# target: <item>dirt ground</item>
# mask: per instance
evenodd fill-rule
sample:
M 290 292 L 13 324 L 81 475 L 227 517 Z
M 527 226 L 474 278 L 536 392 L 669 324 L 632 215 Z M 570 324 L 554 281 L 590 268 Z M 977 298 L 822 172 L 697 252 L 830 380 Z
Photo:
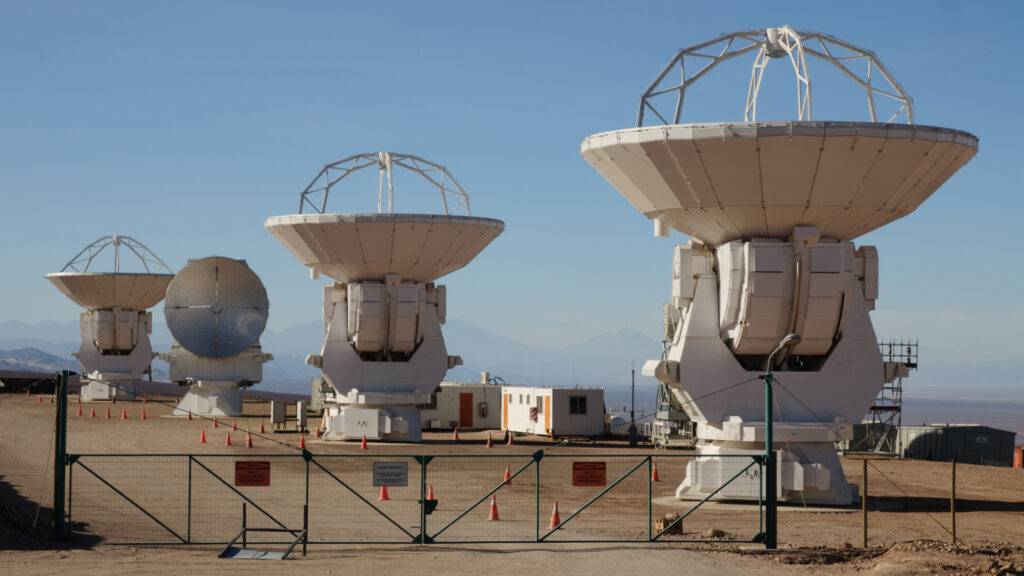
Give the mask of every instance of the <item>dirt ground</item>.
M 754 544 L 702 544 L 667 542 L 632 544 L 587 544 L 553 543 L 456 545 L 316 545 L 286 561 L 217 560 L 217 546 L 141 546 L 83 545 L 55 546 L 25 529 L 29 514 L 4 495 L 36 497 L 31 475 L 21 475 L 48 445 L 33 426 L 0 426 L 5 442 L 0 448 L 0 475 L 15 489 L 0 493 L 0 569 L 4 574 L 103 573 L 236 573 L 272 570 L 283 573 L 420 572 L 469 575 L 485 571 L 504 574 L 568 571 L 599 574 L 660 571 L 687 574 L 1024 574 L 1024 470 L 968 465 L 956 466 L 958 544 L 953 546 L 950 531 L 950 464 L 873 458 L 868 463 L 868 548 L 861 548 L 862 520 L 860 509 L 834 509 L 784 505 L 779 512 L 779 551 L 768 551 Z M 300 439 L 296 433 L 271 434 L 267 403 L 247 402 L 245 418 L 219 420 L 217 429 L 208 421 L 169 417 L 170 408 L 159 403 L 86 404 L 80 417 L 74 399 L 69 407 L 69 452 L 88 454 L 245 454 L 247 450 L 267 454 L 294 454 Z M 554 443 L 544 438 L 517 438 L 514 446 L 485 447 L 487 431 L 460 432 L 461 441 L 452 441 L 450 432 L 426 433 L 423 445 L 370 444 L 371 454 L 446 454 L 527 455 L 541 449 L 550 454 L 665 455 L 649 449 L 632 449 L 615 441 Z M 0 419 L 6 423 L 18 418 L 44 426 L 52 422 L 53 406 L 26 400 L 0 402 Z M 357 443 L 319 441 L 307 436 L 309 450 L 315 454 L 364 454 Z M 679 481 L 668 457 L 658 461 L 663 481 L 657 488 L 668 495 Z M 849 482 L 861 485 L 862 460 L 853 456 L 841 459 Z M 253 449 L 245 448 L 245 429 L 258 433 L 261 422 L 268 433 L 255 436 Z M 208 443 L 197 442 L 204 429 Z M 106 408 L 112 407 L 112 419 L 105 418 Z M 230 432 L 233 446 L 223 445 Z M 716 518 L 728 517 L 725 506 Z M 501 432 L 490 432 L 497 441 Z

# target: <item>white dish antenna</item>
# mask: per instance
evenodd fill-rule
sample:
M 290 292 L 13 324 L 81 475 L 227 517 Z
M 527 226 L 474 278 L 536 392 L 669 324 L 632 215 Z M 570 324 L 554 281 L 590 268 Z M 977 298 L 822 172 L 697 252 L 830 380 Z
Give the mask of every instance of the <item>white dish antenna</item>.
M 192 261 L 178 273 L 168 287 L 165 305 L 165 315 L 168 327 L 178 343 L 192 353 L 202 357 L 218 359 L 231 357 L 245 350 L 257 342 L 265 327 L 269 312 L 269 303 L 265 289 L 259 278 L 243 261 L 214 256 Z
M 168 285 L 173 277 L 173 271 L 155 254 L 139 241 L 127 236 L 112 235 L 102 237 L 85 247 L 72 258 L 59 273 L 51 273 L 46 276 L 59 290 L 81 307 L 91 310 L 118 307 L 131 310 L 145 310 L 155 305 L 163 299 Z M 141 272 L 122 272 L 121 252 L 122 248 L 137 259 Z M 110 247 L 107 254 L 113 256 L 112 270 L 97 271 L 100 261 L 99 256 Z
M 325 166 L 300 195 L 300 214 L 268 218 L 266 227 L 293 255 L 317 274 L 323 274 L 342 282 L 382 280 L 389 274 L 398 274 L 408 281 L 431 282 L 465 266 L 503 231 L 504 225 L 500 220 L 470 216 L 469 197 L 444 167 L 412 155 L 380 152 L 355 155 Z M 328 197 L 343 180 L 354 172 L 375 166 L 379 170 L 378 212 L 374 214 L 326 214 Z M 402 214 L 394 212 L 393 172 L 397 167 L 407 170 L 429 181 L 440 195 L 442 214 Z M 466 215 L 456 215 L 461 209 Z M 315 213 L 302 213 L 308 209 Z
M 912 101 L 873 53 L 817 32 L 797 32 L 787 26 L 726 35 L 678 52 L 642 95 L 637 127 L 589 136 L 581 145 L 581 154 L 644 215 L 655 220 L 662 236 L 664 224 L 705 243 L 717 245 L 734 240 L 764 237 L 786 238 L 796 226 L 814 226 L 828 239 L 851 240 L 912 212 L 977 153 L 978 138 L 962 131 L 913 124 Z M 680 124 L 687 89 L 724 61 L 746 54 L 755 56 L 743 122 Z M 813 56 L 835 65 L 867 94 L 870 122 L 812 122 L 810 80 L 805 58 Z M 798 80 L 797 122 L 756 122 L 757 97 L 763 73 L 772 58 L 788 57 Z M 898 103 L 890 122 L 904 114 L 909 124 L 881 124 L 876 122 L 876 97 L 884 97 Z M 679 69 L 680 82 L 668 82 L 670 71 Z M 853 66 L 864 62 L 863 75 Z M 655 118 L 661 125 L 644 125 Z M 887 87 L 877 86 L 880 76 Z M 670 97 L 669 108 L 663 97 Z

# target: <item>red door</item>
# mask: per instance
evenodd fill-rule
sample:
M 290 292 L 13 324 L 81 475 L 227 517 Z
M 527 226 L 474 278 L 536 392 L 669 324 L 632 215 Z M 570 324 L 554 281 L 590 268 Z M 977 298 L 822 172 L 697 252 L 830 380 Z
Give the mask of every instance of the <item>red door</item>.
M 462 428 L 473 428 L 473 409 L 474 405 L 472 393 L 460 393 L 460 411 L 459 426 Z

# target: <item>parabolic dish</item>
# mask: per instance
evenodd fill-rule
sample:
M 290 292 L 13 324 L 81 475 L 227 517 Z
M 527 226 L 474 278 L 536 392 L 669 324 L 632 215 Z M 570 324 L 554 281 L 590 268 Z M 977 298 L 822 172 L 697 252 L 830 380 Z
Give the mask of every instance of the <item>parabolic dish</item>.
M 244 262 L 228 258 L 214 256 L 192 261 L 175 276 L 166 291 L 165 314 L 168 327 L 178 343 L 194 354 L 209 358 L 225 358 L 236 355 L 254 344 L 264 330 L 269 313 L 269 303 L 265 289 L 259 278 Z
M 300 214 L 269 218 L 264 225 L 287 249 L 305 265 L 322 274 L 343 282 L 382 280 L 388 274 L 400 274 L 405 280 L 427 283 L 464 267 L 504 230 L 503 222 L 493 219 L 464 216 L 451 216 L 416 214 Z
M 848 241 L 910 213 L 977 153 L 977 137 L 957 130 L 917 125 L 823 122 L 781 122 L 777 123 L 725 123 L 672 125 L 621 130 L 589 136 L 581 145 L 581 155 L 632 204 L 646 216 L 662 220 L 681 233 L 712 245 L 758 237 L 787 238 L 795 226 L 817 226 L 824 237 Z
M 91 310 L 119 307 L 129 310 L 145 310 L 159 303 L 164 297 L 168 286 L 174 276 L 171 274 L 62 272 L 45 275 L 59 290 L 81 307 Z

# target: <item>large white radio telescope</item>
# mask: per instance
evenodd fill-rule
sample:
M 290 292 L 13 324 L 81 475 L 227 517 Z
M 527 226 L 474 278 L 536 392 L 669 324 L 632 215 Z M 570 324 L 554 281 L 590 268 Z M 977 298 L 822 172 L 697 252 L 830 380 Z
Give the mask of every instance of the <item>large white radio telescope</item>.
M 323 315 L 326 336 L 321 354 L 308 357 L 306 362 L 319 368 L 336 393 L 327 402 L 326 438 L 420 441 L 421 433 L 417 405 L 426 403 L 447 370 L 461 363 L 461 357 L 448 355 L 440 329 L 446 314 L 446 290 L 434 281 L 465 266 L 502 232 L 504 224 L 498 220 L 470 216 L 469 197 L 444 167 L 415 156 L 386 152 L 355 155 L 325 166 L 300 196 L 299 214 L 268 218 L 266 228 L 318 278 L 322 273 L 336 281 L 323 287 Z M 328 197 L 350 174 L 368 168 L 378 169 L 377 213 L 326 213 Z M 443 214 L 394 213 L 394 183 L 398 173 L 425 181 L 439 193 Z
M 581 155 L 637 209 L 655 221 L 655 234 L 667 236 L 669 227 L 691 237 L 690 243 L 675 247 L 671 302 L 665 306 L 665 355 L 645 365 L 644 372 L 667 384 L 697 426 L 699 459 L 692 463 L 677 496 L 702 500 L 735 474 L 733 463 L 714 455 L 764 452 L 765 436 L 764 398 L 757 385 L 735 386 L 743 381 L 756 382 L 770 354 L 789 333 L 800 334 L 801 340 L 776 359 L 775 449 L 779 451 L 779 501 L 849 504 L 856 494 L 846 482 L 832 443 L 849 437 L 852 424 L 862 419 L 882 385 L 898 368 L 883 363 L 868 314 L 878 296 L 878 256 L 874 246 L 855 247 L 851 240 L 912 212 L 977 152 L 977 137 L 957 130 L 915 125 L 911 99 L 873 53 L 818 32 L 795 31 L 789 26 L 729 34 L 678 52 L 641 97 L 638 127 L 589 136 L 581 145 Z M 744 55 L 754 57 L 742 122 L 681 124 L 686 91 L 722 62 Z M 818 121 L 812 120 L 811 63 L 834 65 L 866 97 L 868 121 Z M 798 95 L 794 122 L 756 122 L 757 100 L 764 73 L 773 59 L 786 60 L 784 68 L 795 71 Z M 734 482 L 714 496 L 729 499 L 757 496 L 756 480 Z
M 164 310 L 168 327 L 174 337 L 171 352 L 160 356 L 170 364 L 170 381 L 190 387 L 173 414 L 181 416 L 189 413 L 219 416 L 236 416 L 242 414 L 242 390 L 262 380 L 262 364 L 273 359 L 272 355 L 263 353 L 259 340 L 269 315 L 269 302 L 262 282 L 243 260 L 213 256 L 189 262 L 174 278 L 168 287 Z
M 59 273 L 51 273 L 46 276 L 61 292 L 84 309 L 80 316 L 81 345 L 77 354 L 85 381 L 80 395 L 83 401 L 128 400 L 135 400 L 135 383 L 149 373 L 154 356 L 149 339 L 152 328 L 152 314 L 146 311 L 163 299 L 167 287 L 174 275 L 168 266 L 144 245 L 131 237 L 114 235 L 103 237 L 88 245 L 72 258 Z M 121 271 L 121 251 L 137 259 L 136 271 Z M 112 257 L 112 270 L 97 271 L 99 255 L 109 248 L 107 255 Z

